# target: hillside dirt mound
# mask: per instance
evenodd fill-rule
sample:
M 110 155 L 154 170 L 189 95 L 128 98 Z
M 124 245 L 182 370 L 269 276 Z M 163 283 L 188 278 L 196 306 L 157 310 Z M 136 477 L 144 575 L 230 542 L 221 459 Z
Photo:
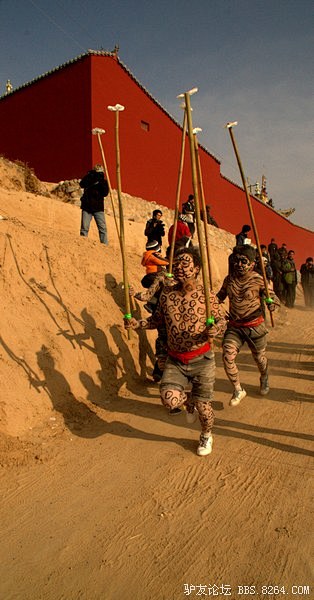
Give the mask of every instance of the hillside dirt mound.
M 107 218 L 110 246 L 100 245 L 94 223 L 88 239 L 79 237 L 80 207 L 57 200 L 50 195 L 51 185 L 39 182 L 36 190 L 27 192 L 22 167 L 0 158 L 0 252 L 1 302 L 0 365 L 2 388 L 0 407 L 1 522 L 2 526 L 0 593 L 5 600 L 118 600 L 175 600 L 188 596 L 228 595 L 232 600 L 246 598 L 244 586 L 255 586 L 255 593 L 267 598 L 308 597 L 307 586 L 311 585 L 310 546 L 310 497 L 313 449 L 311 405 L 313 388 L 313 313 L 305 309 L 302 294 L 298 289 L 296 307 L 290 311 L 282 306 L 269 333 L 271 392 L 265 399 L 258 395 L 258 374 L 249 352 L 242 350 L 238 362 L 248 396 L 238 408 L 228 406 L 231 391 L 222 366 L 220 343 L 216 343 L 217 375 L 214 408 L 216 414 L 213 455 L 204 459 L 196 456 L 199 425 L 186 426 L 184 414 L 170 418 L 159 402 L 158 386 L 152 382 L 155 332 L 133 332 L 129 340 L 123 326 L 124 302 L 121 259 L 112 207 L 108 203 Z M 143 272 L 140 262 L 145 247 L 144 226 L 155 205 L 125 195 L 125 229 L 129 279 L 139 291 Z M 227 270 L 227 257 L 234 243 L 233 235 L 210 226 L 214 287 L 217 291 Z M 164 219 L 169 228 L 173 212 L 164 208 Z M 148 315 L 142 305 L 136 304 L 134 315 Z

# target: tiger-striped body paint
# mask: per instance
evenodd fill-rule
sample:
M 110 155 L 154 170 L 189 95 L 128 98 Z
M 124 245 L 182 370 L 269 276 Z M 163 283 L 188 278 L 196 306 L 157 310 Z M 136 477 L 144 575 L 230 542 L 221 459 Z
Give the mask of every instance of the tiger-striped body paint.
M 239 373 L 236 363 L 236 356 L 246 341 L 259 370 L 261 377 L 266 377 L 268 364 L 266 353 L 266 336 L 268 332 L 264 322 L 261 301 L 266 295 L 263 278 L 257 273 L 253 271 L 254 263 L 250 261 L 242 265 L 240 261 L 235 267 L 235 275 L 228 275 L 225 279 L 221 288 L 217 295 L 218 301 L 223 302 L 228 296 L 229 302 L 229 321 L 223 342 L 223 359 L 225 371 L 229 380 L 236 391 L 241 389 Z M 280 305 L 278 298 L 271 292 L 276 307 Z

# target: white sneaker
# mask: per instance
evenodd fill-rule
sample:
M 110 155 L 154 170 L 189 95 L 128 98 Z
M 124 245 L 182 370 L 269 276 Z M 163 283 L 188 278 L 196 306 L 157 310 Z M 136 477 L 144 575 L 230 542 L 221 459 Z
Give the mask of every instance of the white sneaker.
M 208 455 L 212 452 L 213 438 L 211 434 L 207 437 L 203 434 L 201 434 L 200 437 L 199 445 L 197 449 L 197 455 L 200 456 L 204 456 Z
M 194 409 L 193 413 L 189 412 L 186 409 L 186 420 L 187 424 L 192 424 L 196 422 L 197 418 L 197 411 Z
M 241 400 L 243 400 L 246 396 L 247 394 L 245 390 L 243 389 L 239 390 L 235 390 L 229 403 L 230 406 L 236 406 L 240 404 Z

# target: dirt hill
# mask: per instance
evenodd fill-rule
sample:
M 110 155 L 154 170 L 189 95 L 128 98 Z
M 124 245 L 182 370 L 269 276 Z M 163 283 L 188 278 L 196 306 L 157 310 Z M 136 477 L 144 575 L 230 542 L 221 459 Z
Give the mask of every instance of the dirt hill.
M 100 246 L 94 225 L 87 240 L 79 236 L 80 208 L 51 197 L 52 184 L 39 182 L 33 173 L 2 158 L 0 164 L 0 239 L 1 309 L 0 367 L 2 387 L 0 406 L 0 447 L 2 507 L 1 598 L 31 600 L 118 600 L 176 600 L 187 595 L 194 597 L 202 584 L 208 596 L 210 586 L 230 586 L 232 598 L 245 598 L 236 586 L 255 585 L 260 595 L 264 584 L 269 586 L 266 598 L 285 598 L 283 591 L 278 594 L 270 586 L 279 585 L 296 598 L 308 597 L 305 586 L 310 585 L 310 483 L 311 433 L 310 406 L 313 382 L 313 325 L 299 289 L 296 308 L 289 312 L 283 306 L 276 318 L 276 325 L 269 335 L 272 391 L 266 399 L 257 395 L 258 374 L 249 354 L 243 350 L 238 360 L 249 395 L 239 408 L 229 408 L 230 387 L 223 372 L 219 344 L 216 351 L 217 359 L 215 444 L 212 456 L 202 459 L 195 454 L 199 425 L 185 426 L 184 414 L 170 419 L 158 400 L 158 387 L 151 381 L 155 332 L 133 333 L 130 341 L 123 328 L 124 297 L 121 260 L 112 209 L 108 200 L 107 217 L 110 247 Z M 145 245 L 144 224 L 156 205 L 125 195 L 125 224 L 129 278 L 138 290 L 143 272 L 140 262 Z M 210 227 L 214 286 L 217 290 L 227 270 L 227 257 L 235 239 L 230 233 Z M 164 219 L 169 227 L 173 214 L 165 208 Z M 305 592 L 296 596 L 291 588 L 304 585 Z M 137 304 L 137 315 L 146 311 Z
M 149 344 L 145 353 L 139 346 L 138 334 L 134 334 L 130 344 L 123 329 L 124 298 L 120 252 L 111 202 L 107 200 L 107 220 L 110 242 L 109 248 L 99 244 L 97 228 L 94 223 L 88 239 L 79 236 L 81 210 L 77 206 L 59 201 L 49 195 L 51 185 L 38 182 L 37 188 L 45 195 L 25 192 L 23 167 L 2 159 L 0 179 L 0 213 L 5 219 L 0 221 L 1 250 L 0 263 L 2 283 L 1 306 L 2 321 L 1 342 L 1 367 L 4 384 L 4 401 L 1 406 L 1 432 L 17 436 L 50 418 L 53 408 L 50 391 L 42 383 L 44 369 L 49 367 L 66 373 L 66 379 L 74 397 L 86 401 L 86 383 L 77 375 L 83 370 L 91 378 L 99 378 L 105 397 L 115 390 L 123 368 L 119 356 L 125 344 L 134 362 L 134 372 L 127 374 L 131 379 L 135 371 L 145 376 L 151 372 L 152 350 Z M 146 240 L 143 234 L 145 223 L 155 206 L 141 199 L 136 199 L 125 195 L 125 229 L 129 278 L 137 290 L 141 289 L 140 281 L 145 272 L 140 263 Z M 220 264 L 225 268 L 225 258 L 233 244 L 233 236 L 211 227 L 211 235 L 217 247 L 213 247 L 213 275 L 216 283 L 224 274 Z M 99 336 L 98 343 L 105 342 L 101 349 L 101 359 L 106 368 L 99 371 L 99 357 L 95 351 L 91 354 L 92 336 Z M 170 225 L 173 217 L 172 210 L 162 207 L 166 223 Z M 155 334 L 148 334 L 150 341 L 154 340 Z

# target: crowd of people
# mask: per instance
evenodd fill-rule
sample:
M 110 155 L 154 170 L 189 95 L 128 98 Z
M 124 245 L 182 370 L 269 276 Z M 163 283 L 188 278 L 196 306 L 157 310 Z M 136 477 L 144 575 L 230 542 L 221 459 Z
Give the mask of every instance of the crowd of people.
M 300 281 L 304 296 L 305 307 L 314 307 L 314 278 L 313 257 L 308 257 L 305 262 L 301 266 L 299 275 L 295 263 L 295 250 L 286 248 L 288 244 L 284 243 L 279 247 L 276 242 L 275 238 L 271 238 L 269 245 L 261 244 L 260 247 L 266 275 L 268 281 L 272 286 L 274 291 L 280 302 L 288 308 L 293 308 L 295 304 L 297 285 Z M 251 244 L 251 240 L 248 235 L 252 228 L 248 225 L 244 225 L 240 233 L 236 235 L 236 244 Z M 262 274 L 259 256 L 257 256 L 255 270 Z M 229 261 L 229 270 L 230 268 L 230 259 Z
M 162 257 L 162 243 L 165 233 L 161 210 L 155 210 L 145 229 L 147 242 L 141 265 L 147 267 L 146 253 L 150 253 L 150 272 L 143 277 L 142 284 L 147 290 L 135 292 L 132 286 L 129 292 L 145 304 L 150 316 L 143 319 L 125 319 L 125 327 L 133 329 L 157 329 L 156 360 L 153 373 L 154 380 L 160 383 L 161 402 L 169 411 L 169 415 L 176 415 L 184 409 L 188 423 L 194 422 L 198 416 L 201 429 L 197 453 L 201 457 L 211 453 L 213 444 L 212 432 L 214 417 L 211 404 L 214 396 L 215 364 L 213 341 L 216 336 L 222 337 L 222 353 L 224 369 L 232 389 L 229 405 L 236 408 L 248 394 L 242 384 L 237 364 L 237 356 L 244 344 L 249 347 L 259 373 L 259 392 L 262 397 L 270 392 L 266 337 L 268 332 L 265 322 L 266 310 L 275 311 L 283 301 L 288 308 L 294 305 L 297 277 L 293 251 L 286 248 L 285 243 L 279 248 L 273 238 L 268 246 L 261 244 L 262 267 L 259 254 L 248 236 L 251 228 L 245 224 L 236 238 L 236 244 L 230 256 L 228 274 L 217 294 L 210 290 L 210 301 L 214 323 L 209 324 L 206 315 L 205 288 L 200 276 L 202 269 L 200 253 L 193 242 L 195 234 L 195 212 L 193 196 L 189 196 L 188 201 L 184 203 L 176 224 L 170 227 L 168 235 L 169 245 L 174 239 L 174 257 L 171 278 L 167 271 L 169 262 L 170 244 Z M 309 290 L 313 267 L 313 259 L 307 259 L 303 270 L 302 286 Z M 281 286 L 275 284 L 275 272 L 274 265 L 279 256 L 281 260 Z M 230 301 L 228 311 L 222 311 L 221 306 L 226 300 Z M 148 274 L 151 278 L 149 288 L 144 284 Z M 311 298 L 309 291 L 305 301 L 308 306 Z M 159 231 L 159 238 L 154 240 L 154 230 Z M 265 275 L 270 286 L 265 286 Z
M 184 203 L 176 223 L 169 228 L 167 249 L 163 252 L 162 247 L 166 234 L 161 209 L 154 210 L 145 227 L 146 245 L 141 264 L 146 269 L 140 284 L 145 289 L 137 292 L 130 285 L 130 295 L 142 302 L 149 313 L 148 318 L 138 319 L 126 314 L 125 329 L 157 329 L 153 377 L 160 385 L 161 402 L 169 411 L 169 415 L 175 415 L 185 409 L 187 423 L 193 423 L 198 415 L 201 431 L 197 452 L 198 456 L 208 456 L 212 451 L 214 414 L 212 408 L 215 378 L 215 357 L 212 342 L 216 336 L 222 337 L 222 353 L 224 369 L 232 388 L 230 406 L 235 407 L 248 395 L 241 382 L 236 360 L 243 345 L 248 344 L 259 373 L 259 392 L 263 397 L 269 393 L 270 387 L 266 346 L 267 329 L 265 323 L 266 308 L 272 313 L 283 302 L 289 309 L 294 307 L 298 279 L 293 250 L 288 250 L 285 243 L 279 249 L 274 238 L 268 245 L 261 245 L 259 253 L 249 239 L 250 225 L 244 225 L 236 238 L 236 244 L 229 258 L 229 271 L 216 295 L 212 290 L 206 290 L 200 275 L 202 271 L 202 260 L 198 249 L 193 243 L 196 221 L 194 198 L 191 194 Z M 94 216 L 99 232 L 100 243 L 108 244 L 104 212 L 104 198 L 108 193 L 108 186 L 101 167 L 97 165 L 81 181 L 80 185 L 84 190 L 81 205 L 82 210 L 81 235 L 87 237 L 91 220 Z M 313 258 L 309 257 L 301 267 L 300 275 L 306 306 L 313 306 L 314 292 L 314 275 Z M 170 251 L 172 242 L 174 246 L 172 273 L 168 273 Z M 228 311 L 222 311 L 221 306 L 228 298 L 229 304 Z M 207 314 L 208 293 L 210 298 L 211 318 Z M 207 222 L 210 222 L 210 211 L 206 210 Z
M 255 271 L 256 251 L 251 245 L 237 245 L 233 250 L 233 270 L 225 279 L 218 293 L 210 292 L 211 315 L 214 322 L 209 323 L 206 317 L 205 285 L 200 279 L 201 259 L 198 249 L 192 244 L 190 236 L 183 236 L 175 245 L 172 278 L 167 277 L 167 271 L 159 264 L 161 248 L 157 246 L 155 275 L 153 283 L 146 292 L 136 292 L 131 288 L 129 292 L 141 301 L 151 301 L 153 296 L 156 301 L 149 317 L 142 319 L 125 319 L 125 327 L 133 329 L 157 329 L 155 379 L 160 382 L 161 403 L 169 409 L 169 414 L 176 414 L 185 408 L 187 423 L 194 422 L 198 414 L 201 430 L 197 453 L 200 457 L 211 454 L 213 443 L 212 431 L 214 416 L 211 404 L 214 396 L 215 364 L 213 341 L 216 336 L 222 336 L 223 362 L 226 374 L 232 386 L 230 406 L 237 407 L 247 394 L 240 381 L 236 358 L 244 343 L 248 344 L 260 374 L 259 391 L 264 397 L 269 391 L 268 363 L 266 353 L 266 329 L 262 304 L 265 299 L 269 300 L 267 307 L 271 312 L 281 304 L 273 292 L 270 298 L 266 298 L 266 292 L 262 276 Z M 219 305 L 229 298 L 229 311 L 226 318 Z

